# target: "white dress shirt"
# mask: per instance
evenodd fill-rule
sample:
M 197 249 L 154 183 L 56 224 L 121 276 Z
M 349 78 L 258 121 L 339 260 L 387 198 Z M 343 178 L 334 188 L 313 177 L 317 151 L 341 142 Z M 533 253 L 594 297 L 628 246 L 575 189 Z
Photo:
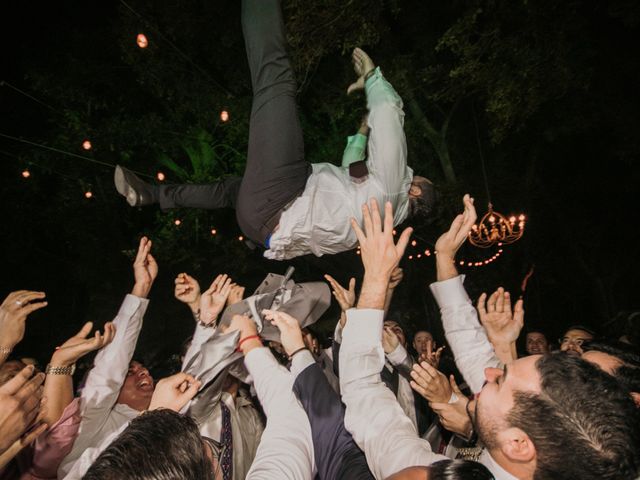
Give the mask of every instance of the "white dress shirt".
M 254 386 L 267 418 L 267 423 L 253 463 L 247 475 L 247 480 L 312 480 L 316 475 L 312 435 L 307 415 L 293 392 L 294 375 L 277 362 L 267 347 L 253 349 L 245 357 L 245 364 L 254 381 Z
M 501 368 L 502 364 L 497 357 L 483 327 L 479 322 L 477 312 L 463 286 L 464 276 L 460 275 L 448 280 L 434 283 L 429 286 L 441 310 L 442 321 L 445 335 L 453 353 L 456 365 L 473 393 L 479 393 L 485 381 L 484 369 L 488 367 Z
M 427 466 L 439 460 L 448 458 L 432 451 L 429 443 L 419 438 L 415 426 L 403 411 L 394 395 L 381 380 L 380 372 L 384 365 L 385 357 L 381 342 L 384 311 L 380 310 L 352 309 L 347 312 L 348 321 L 342 333 L 342 342 L 340 352 L 340 383 L 343 402 L 346 406 L 345 419 L 345 427 L 352 435 L 355 442 L 364 452 L 370 469 L 376 479 L 382 480 L 406 468 L 414 466 Z
M 127 295 L 113 323 L 116 331 L 113 341 L 101 350 L 95 357 L 94 366 L 88 374 L 80 399 L 80 412 L 82 418 L 77 437 L 70 453 L 65 457 L 58 470 L 58 477 L 70 480 L 81 479 L 93 462 L 102 451 L 139 412 L 123 404 L 115 403 L 125 380 L 143 322 L 143 316 L 150 301 L 131 295 Z
M 352 180 L 348 168 L 326 163 L 317 163 L 312 165 L 313 170 L 307 181 L 304 192 L 280 215 L 279 226 L 270 237 L 270 249 L 264 252 L 264 256 L 271 259 L 283 260 L 311 253 L 316 255 L 333 254 L 355 248 L 358 241 L 349 221 L 353 216 L 360 224 L 362 220 L 361 207 L 372 197 L 376 197 L 382 209 L 385 201 L 392 202 L 394 214 L 394 225 L 401 223 L 408 215 L 408 193 L 414 173 L 407 165 L 407 146 L 403 128 L 404 116 L 401 99 L 377 68 L 375 73 L 367 80 L 365 88 L 369 110 L 368 123 L 371 130 L 368 143 L 368 177 L 359 183 Z
M 405 413 L 413 423 L 417 430 L 418 429 L 414 395 L 410 383 L 402 374 L 398 373 L 398 387 L 397 398 L 400 405 Z M 409 355 L 405 348 L 399 343 L 394 351 L 386 355 L 387 359 L 391 365 L 391 366 L 396 367 L 406 362 Z

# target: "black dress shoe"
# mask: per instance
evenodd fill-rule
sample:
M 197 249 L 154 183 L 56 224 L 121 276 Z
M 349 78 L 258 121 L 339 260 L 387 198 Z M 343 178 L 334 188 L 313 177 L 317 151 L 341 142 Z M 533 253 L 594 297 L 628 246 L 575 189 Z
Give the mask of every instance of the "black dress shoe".
M 114 181 L 117 191 L 126 198 L 127 202 L 132 206 L 140 206 L 149 205 L 155 203 L 154 189 L 158 188 L 145 182 L 133 173 L 125 168 L 117 165 L 115 170 Z

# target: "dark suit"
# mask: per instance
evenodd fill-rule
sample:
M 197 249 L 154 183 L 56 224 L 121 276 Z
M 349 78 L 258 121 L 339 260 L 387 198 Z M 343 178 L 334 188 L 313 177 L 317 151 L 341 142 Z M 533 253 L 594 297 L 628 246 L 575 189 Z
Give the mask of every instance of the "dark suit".
M 331 386 L 321 368 L 317 363 L 313 363 L 303 370 L 297 377 L 294 383 L 293 390 L 307 414 L 311 427 L 315 459 L 319 480 L 326 480 L 342 479 L 347 480 L 370 480 L 374 478 L 368 468 L 364 454 L 358 447 L 344 427 L 344 407 L 341 402 L 340 397 Z

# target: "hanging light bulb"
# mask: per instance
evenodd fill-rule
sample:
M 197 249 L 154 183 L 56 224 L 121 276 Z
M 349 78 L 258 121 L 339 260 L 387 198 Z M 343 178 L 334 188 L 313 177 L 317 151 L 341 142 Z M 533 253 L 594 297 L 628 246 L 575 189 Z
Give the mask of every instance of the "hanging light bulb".
M 91 150 L 92 146 L 91 142 L 87 139 L 85 139 L 82 144 L 82 148 L 85 150 Z
M 146 48 L 148 45 L 148 40 L 146 36 L 142 33 L 138 33 L 136 40 L 137 45 L 142 49 Z
M 519 223 L 516 224 L 516 217 L 512 216 L 508 218 L 499 213 L 494 211 L 491 203 L 489 203 L 487 213 L 482 217 L 478 223 L 472 226 L 472 230 L 469 233 L 469 242 L 475 246 L 482 248 L 488 248 L 497 244 L 499 246 L 511 244 L 519 240 L 523 236 L 525 225 L 525 215 L 518 216 Z
M 216 235 L 217 234 L 217 230 L 216 229 L 212 229 L 211 232 L 212 235 Z
M 158 171 L 156 176 L 159 181 L 164 181 L 166 177 L 164 173 L 160 171 Z
M 227 110 L 222 110 L 220 114 L 220 120 L 223 122 L 227 122 L 229 119 L 229 114 Z
M 244 237 L 243 236 L 239 236 L 238 239 L 239 241 L 243 241 L 244 239 Z
M 180 223 L 182 223 L 180 219 L 176 219 L 174 222 L 175 225 L 178 226 L 182 224 Z
M 24 169 L 21 174 L 24 179 L 29 178 L 31 175 L 29 170 L 28 169 Z
M 417 244 L 417 241 L 416 240 L 412 240 L 411 243 L 411 244 L 414 248 Z
M 93 195 L 91 191 L 86 191 L 84 195 L 86 197 L 84 198 L 90 199 L 94 196 Z

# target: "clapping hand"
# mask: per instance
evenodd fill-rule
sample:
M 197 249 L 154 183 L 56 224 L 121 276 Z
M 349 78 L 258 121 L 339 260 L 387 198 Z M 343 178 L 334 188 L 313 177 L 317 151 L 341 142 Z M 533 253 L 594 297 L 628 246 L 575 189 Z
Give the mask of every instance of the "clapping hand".
M 200 321 L 208 325 L 214 323 L 226 305 L 227 299 L 231 291 L 232 280 L 227 274 L 221 274 L 216 277 L 209 289 L 202 294 L 200 301 Z

